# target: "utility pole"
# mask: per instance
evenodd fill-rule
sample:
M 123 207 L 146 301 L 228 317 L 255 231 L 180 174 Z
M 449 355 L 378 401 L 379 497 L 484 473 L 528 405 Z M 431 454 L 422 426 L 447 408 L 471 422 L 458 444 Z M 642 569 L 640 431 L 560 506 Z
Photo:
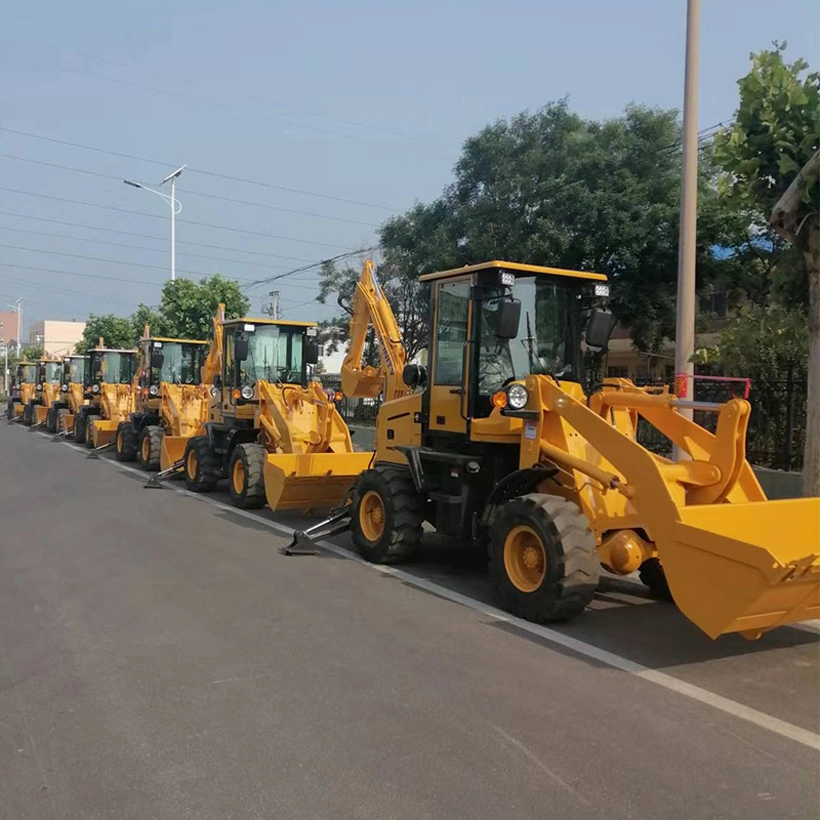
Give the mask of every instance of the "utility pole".
M 19 360 L 20 356 L 21 346 L 22 320 L 22 306 L 23 298 L 21 297 L 16 300 L 14 304 L 8 304 L 15 312 L 17 315 L 17 355 Z
M 277 290 L 269 292 L 270 300 L 268 308 L 268 312 L 272 319 L 276 320 L 280 319 L 280 292 Z
M 676 391 L 682 399 L 694 399 L 694 366 L 691 360 L 694 353 L 696 276 L 695 266 L 697 215 L 699 47 L 700 14 L 701 6 L 700 0 L 687 0 L 687 15 L 682 167 L 677 299 L 675 369 L 676 377 Z M 685 414 L 691 419 L 691 410 L 681 410 Z

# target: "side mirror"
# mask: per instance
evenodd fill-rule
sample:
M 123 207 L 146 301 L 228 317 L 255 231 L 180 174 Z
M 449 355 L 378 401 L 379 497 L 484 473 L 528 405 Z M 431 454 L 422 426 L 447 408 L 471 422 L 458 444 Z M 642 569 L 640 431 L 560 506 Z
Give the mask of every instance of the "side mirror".
M 402 377 L 405 384 L 412 389 L 423 387 L 427 381 L 427 369 L 423 365 L 413 364 L 406 364 L 403 370 Z
M 242 362 L 248 359 L 249 351 L 249 343 L 247 337 L 243 336 L 238 336 L 235 338 L 234 347 L 235 357 L 238 362 Z
M 222 382 L 221 375 L 217 373 L 214 377 L 213 382 L 213 386 L 219 390 L 221 390 L 222 386 Z
M 157 369 L 161 370 L 164 362 L 164 357 L 163 353 L 155 350 L 151 355 L 151 367 Z
M 319 346 L 315 339 L 306 339 L 305 344 L 304 355 L 305 363 L 311 365 L 316 365 L 319 360 Z
M 521 310 L 521 302 L 517 299 L 505 299 L 499 303 L 496 315 L 496 336 L 500 339 L 513 339 L 517 337 L 519 329 Z
M 608 347 L 609 340 L 614 326 L 614 319 L 612 313 L 606 310 L 594 309 L 590 315 L 586 329 L 585 338 L 587 346 L 604 352 Z

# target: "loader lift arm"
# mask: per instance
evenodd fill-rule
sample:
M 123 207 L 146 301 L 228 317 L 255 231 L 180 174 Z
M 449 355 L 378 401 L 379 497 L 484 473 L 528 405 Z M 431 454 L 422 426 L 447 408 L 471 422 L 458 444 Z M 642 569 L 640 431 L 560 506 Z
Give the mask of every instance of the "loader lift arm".
M 349 397 L 376 398 L 383 392 L 385 401 L 411 394 L 412 390 L 404 383 L 403 372 L 406 361 L 406 353 L 394 313 L 376 275 L 373 262 L 366 259 L 353 297 L 349 349 L 341 368 L 341 383 L 344 394 Z M 370 324 L 375 329 L 380 358 L 380 367 L 375 367 L 361 364 Z

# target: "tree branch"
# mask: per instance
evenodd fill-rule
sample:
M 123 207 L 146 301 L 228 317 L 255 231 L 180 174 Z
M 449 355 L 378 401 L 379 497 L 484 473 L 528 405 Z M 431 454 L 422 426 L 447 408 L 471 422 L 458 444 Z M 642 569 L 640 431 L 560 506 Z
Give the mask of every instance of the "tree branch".
M 820 175 L 820 150 L 817 150 L 795 177 L 774 207 L 769 222 L 776 232 L 792 244 L 799 246 L 800 242 L 798 234 L 803 224 L 796 224 L 799 217 L 804 191 L 810 177 L 814 174 Z

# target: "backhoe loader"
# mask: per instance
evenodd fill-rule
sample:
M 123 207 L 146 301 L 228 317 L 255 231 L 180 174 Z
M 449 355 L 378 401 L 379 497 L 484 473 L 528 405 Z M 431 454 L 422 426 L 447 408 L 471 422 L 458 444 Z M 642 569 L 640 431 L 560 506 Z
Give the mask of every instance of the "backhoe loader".
M 244 318 L 218 322 L 219 332 L 215 332 L 209 362 L 220 360 L 220 372 L 214 378 L 208 421 L 185 444 L 183 456 L 185 485 L 194 492 L 212 491 L 220 478 L 228 478 L 232 503 L 241 508 L 259 508 L 267 502 L 271 509 L 324 510 L 342 501 L 352 481 L 368 464 L 372 454 L 354 452 L 350 433 L 335 405 L 333 396 L 308 377 L 308 366 L 317 363 L 316 323 Z
M 36 376 L 37 367 L 36 362 L 22 361 L 18 363 L 7 404 L 7 417 L 10 422 L 18 420 L 24 421 L 24 413 L 30 402 L 35 398 Z
M 73 430 L 74 418 L 80 407 L 84 406 L 89 401 L 84 398 L 84 383 L 86 376 L 86 368 L 91 366 L 89 356 L 77 355 L 72 355 L 63 358 L 63 369 L 60 390 L 60 397 L 51 404 L 46 423 L 47 432 L 58 433 L 66 436 L 69 430 Z
M 89 351 L 88 377 L 85 382 L 84 398 L 88 399 L 89 403 L 80 408 L 74 419 L 74 440 L 92 450 L 112 443 L 119 423 L 131 412 L 133 398 L 132 391 L 132 381 L 135 369 L 136 350 L 106 349 L 101 338 L 98 347 Z
M 39 427 L 46 425 L 50 405 L 59 398 L 63 372 L 63 365 L 60 360 L 40 359 L 37 363 L 37 383 L 35 389 L 35 397 L 31 404 L 31 425 Z
M 450 539 L 478 544 L 488 551 L 490 576 L 496 596 L 506 610 L 535 622 L 564 621 L 583 611 L 595 593 L 601 567 L 623 576 L 638 571 L 644 583 L 662 593 L 668 590 L 680 610 L 711 638 L 736 631 L 751 639 L 777 626 L 820 615 L 820 497 L 769 502 L 744 455 L 750 403 L 737 397 L 720 404 L 689 401 L 663 388 L 640 388 L 625 379 L 609 379 L 583 392 L 584 352 L 606 347 L 612 319 L 598 304 L 608 290 L 604 275 L 497 261 L 421 276 L 430 288 L 429 370 L 405 361 L 394 317 L 370 263 L 365 266 L 354 299 L 350 353 L 343 368 L 343 389 L 349 396 L 385 396 L 377 420 L 375 462 L 356 480 L 350 505 L 330 520 L 336 531 L 347 514 L 357 548 L 368 560 L 383 562 L 415 551 L 425 521 Z M 688 456 L 676 463 L 648 451 L 636 441 L 638 418 L 654 426 Z M 361 366 L 361 353 L 368 318 L 374 323 L 383 354 L 380 368 Z M 683 411 L 693 409 L 718 414 L 715 434 L 691 421 Z M 295 536 L 294 544 L 331 531 L 321 526 Z
M 207 406 L 208 388 L 200 384 L 200 369 L 209 342 L 198 340 L 177 339 L 150 335 L 150 328 L 146 325 L 140 342 L 137 378 L 134 390 L 133 409 L 129 416 L 118 424 L 115 441 L 115 457 L 121 461 L 138 461 L 141 468 L 148 471 L 160 470 L 162 443 L 166 430 L 176 431 L 167 423 L 173 407 L 186 418 L 195 418 L 198 427 L 201 417 L 200 406 Z

